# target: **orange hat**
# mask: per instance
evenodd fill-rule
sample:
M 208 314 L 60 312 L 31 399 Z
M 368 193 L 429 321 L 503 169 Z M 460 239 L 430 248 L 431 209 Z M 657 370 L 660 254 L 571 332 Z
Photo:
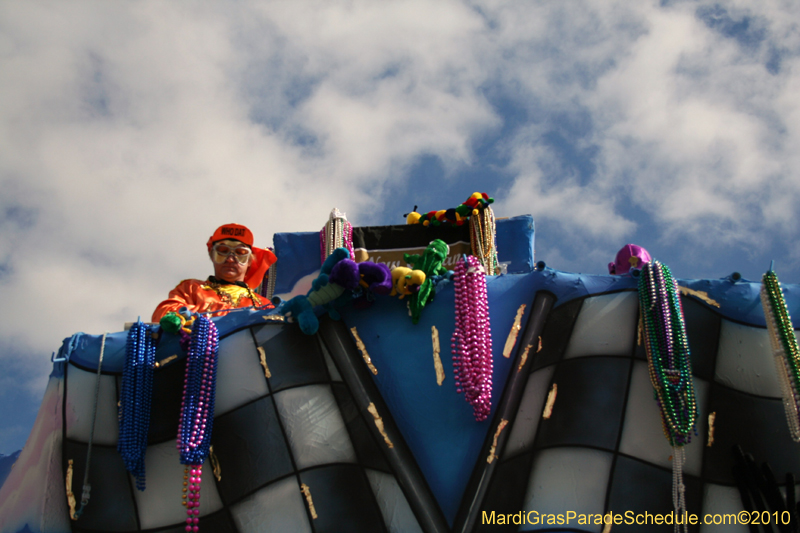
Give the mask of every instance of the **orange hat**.
M 251 247 L 252 247 L 254 240 L 252 232 L 246 227 L 242 225 L 232 223 L 220 226 L 209 239 L 207 243 L 208 250 L 210 250 L 213 243 L 221 240 L 230 239 L 239 241 Z
M 277 261 L 277 258 L 271 250 L 258 248 L 253 246 L 254 238 L 252 232 L 246 227 L 242 225 L 232 223 L 220 226 L 208 240 L 207 245 L 209 252 L 214 242 L 227 239 L 236 240 L 248 245 L 252 249 L 253 255 L 253 259 L 245 275 L 245 282 L 251 289 L 255 289 L 262 283 L 264 276 L 271 265 Z

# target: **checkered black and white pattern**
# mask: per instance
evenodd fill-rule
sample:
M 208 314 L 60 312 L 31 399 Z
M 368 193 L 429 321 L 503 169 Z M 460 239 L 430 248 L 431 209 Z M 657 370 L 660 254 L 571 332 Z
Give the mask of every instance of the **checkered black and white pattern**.
M 422 531 L 379 438 L 320 338 L 304 336 L 294 324 L 266 323 L 239 330 L 221 340 L 213 446 L 222 470 L 218 481 L 207 463 L 201 495 L 201 530 L 217 532 L 280 531 Z M 526 511 L 601 514 L 606 512 L 667 513 L 672 510 L 671 448 L 665 438 L 649 378 L 644 350 L 637 340 L 638 300 L 636 291 L 622 291 L 568 301 L 551 311 L 543 327 L 542 350 L 532 356 L 524 391 L 481 508 L 499 513 Z M 766 329 L 728 320 L 713 308 L 690 297 L 683 298 L 699 411 L 697 434 L 686 450 L 687 507 L 693 513 L 737 512 L 743 508 L 732 472 L 734 444 L 753 454 L 757 463 L 768 461 L 777 475 L 800 471 L 800 457 L 787 429 Z M 83 516 L 73 524 L 73 531 L 183 531 L 184 508 L 180 506 L 183 470 L 174 444 L 185 363 L 178 359 L 155 371 L 152 414 L 146 462 L 148 490 L 137 492 L 116 451 L 119 375 L 102 375 L 91 469 L 92 499 Z M 96 372 L 68 363 L 64 404 L 64 469 L 69 458 L 74 460 L 74 490 L 79 498 L 94 400 Z M 542 420 L 543 407 L 552 384 L 559 386 L 552 417 Z M 318 518 L 313 519 L 300 485 L 308 485 Z M 713 446 L 708 445 L 708 413 L 716 413 Z M 266 378 L 259 351 L 263 350 L 271 377 Z M 601 531 L 602 526 L 573 526 L 576 530 Z M 640 524 L 636 531 L 662 530 Z M 714 526 L 701 526 L 693 531 L 714 531 Z M 540 526 L 527 525 L 510 529 L 533 530 Z M 173 354 L 158 352 L 159 361 Z
M 221 339 L 215 417 L 212 444 L 222 472 L 217 481 L 207 460 L 201 489 L 200 530 L 208 532 L 259 532 L 420 531 L 420 527 L 386 459 L 381 443 L 374 437 L 331 358 L 317 337 L 303 335 L 294 324 L 269 323 L 245 328 Z M 83 532 L 116 531 L 183 532 L 185 509 L 181 504 L 183 472 L 175 442 L 186 359 L 177 359 L 154 371 L 152 411 L 146 459 L 146 491 L 137 491 L 117 452 L 117 405 L 121 375 L 104 374 L 101 379 L 97 419 L 90 470 L 91 500 L 72 530 Z M 68 459 L 74 460 L 73 489 L 79 500 L 94 402 L 96 373 L 68 363 L 66 372 L 64 462 L 65 473 Z M 318 517 L 314 520 L 300 486 L 307 485 Z M 262 349 L 271 377 L 267 378 L 259 357 Z M 157 361 L 173 354 L 157 352 Z
M 542 350 L 534 355 L 520 407 L 481 509 L 503 513 L 535 510 L 541 513 L 563 513 L 567 511 L 591 514 L 634 512 L 665 513 L 672 511 L 671 448 L 665 438 L 649 378 L 644 347 L 637 343 L 638 301 L 636 290 L 596 295 L 564 303 L 550 312 L 542 334 Z M 785 472 L 800 472 L 800 456 L 787 428 L 766 328 L 729 321 L 709 306 L 690 297 L 682 297 L 692 358 L 695 387 L 700 415 L 697 422 L 697 434 L 686 448 L 685 480 L 688 511 L 695 513 L 737 512 L 743 509 L 732 472 L 734 461 L 731 447 L 737 444 L 754 456 L 757 463 L 768 462 L 780 480 Z M 557 384 L 557 394 L 551 418 L 542 420 L 542 411 L 552 384 Z M 701 526 L 697 531 L 748 531 L 746 526 Z M 713 446 L 708 446 L 708 414 L 716 412 Z M 601 532 L 602 526 L 569 525 L 572 529 Z M 542 530 L 549 526 L 512 526 L 511 530 Z M 638 526 L 636 531 L 661 531 L 665 526 Z M 478 524 L 477 531 L 492 529 Z

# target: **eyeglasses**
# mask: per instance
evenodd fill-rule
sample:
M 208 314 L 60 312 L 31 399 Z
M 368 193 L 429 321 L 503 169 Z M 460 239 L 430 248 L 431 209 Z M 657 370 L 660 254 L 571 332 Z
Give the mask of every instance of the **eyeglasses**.
M 229 256 L 233 256 L 239 263 L 244 264 L 248 262 L 252 252 L 250 248 L 242 244 L 235 241 L 219 241 L 212 246 L 212 259 L 215 263 L 224 264 Z

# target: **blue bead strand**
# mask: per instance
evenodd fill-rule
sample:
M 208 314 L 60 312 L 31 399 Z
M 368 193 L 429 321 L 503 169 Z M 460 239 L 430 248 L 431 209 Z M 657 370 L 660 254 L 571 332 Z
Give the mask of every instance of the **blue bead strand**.
M 126 357 L 123 369 L 122 385 L 120 393 L 118 450 L 127 469 L 135 477 L 137 489 L 145 491 L 145 465 L 144 461 L 147 445 L 147 439 L 149 428 L 152 393 L 153 371 L 155 363 L 155 348 L 153 343 L 151 326 L 140 321 L 132 326 L 128 333 L 126 344 Z

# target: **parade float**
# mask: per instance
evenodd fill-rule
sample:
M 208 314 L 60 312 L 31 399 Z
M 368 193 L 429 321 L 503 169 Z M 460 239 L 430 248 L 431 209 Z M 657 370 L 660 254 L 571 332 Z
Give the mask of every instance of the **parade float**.
M 101 335 L 75 334 L 54 354 L 52 373 L 31 435 L 0 490 L 0 533 L 122 532 L 329 532 L 610 531 L 615 517 L 732 515 L 742 511 L 771 516 L 775 532 L 796 528 L 794 473 L 800 471 L 799 355 L 790 315 L 800 310 L 800 287 L 779 284 L 772 268 L 761 281 L 748 281 L 735 274 L 715 280 L 673 280 L 665 258 L 628 254 L 628 266 L 612 276 L 557 272 L 534 259 L 534 223 L 530 215 L 494 220 L 490 197 L 476 193 L 455 209 L 409 214 L 407 225 L 353 228 L 336 209 L 319 233 L 277 233 L 273 240 L 277 260 L 262 284 L 261 293 L 276 303 L 276 309 L 248 308 L 214 316 L 184 316 L 171 333 L 158 325 L 135 322 L 125 331 Z M 711 531 L 711 525 L 637 523 L 630 531 Z M 725 531 L 750 531 L 746 525 L 726 525 Z

